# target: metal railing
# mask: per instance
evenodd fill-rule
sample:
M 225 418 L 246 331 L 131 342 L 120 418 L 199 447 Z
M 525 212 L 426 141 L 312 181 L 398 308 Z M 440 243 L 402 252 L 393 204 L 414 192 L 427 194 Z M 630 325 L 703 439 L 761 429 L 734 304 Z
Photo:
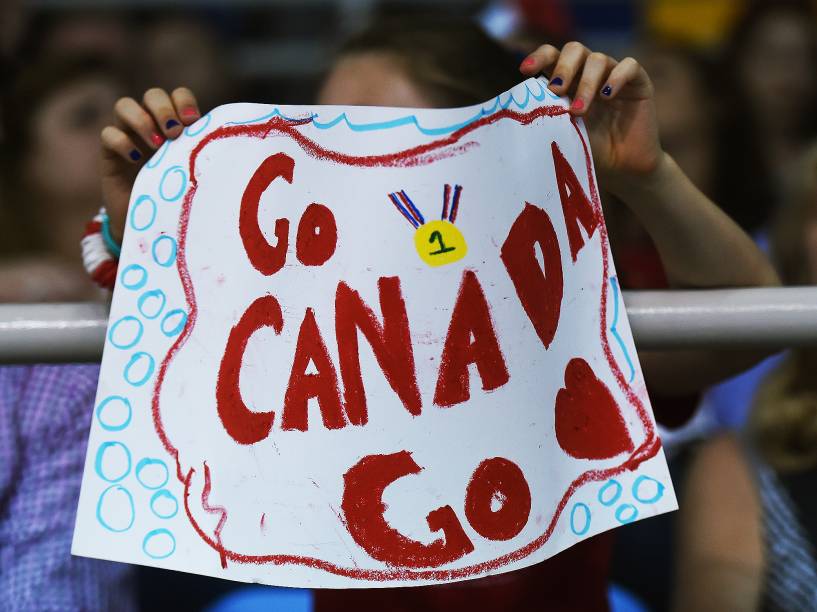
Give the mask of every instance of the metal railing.
M 624 299 L 636 344 L 639 349 L 736 348 L 782 348 L 817 344 L 817 287 L 674 291 L 624 291 Z M 95 303 L 71 303 L 67 304 L 0 304 L 0 363 L 99 361 L 103 347 L 107 322 L 107 306 Z

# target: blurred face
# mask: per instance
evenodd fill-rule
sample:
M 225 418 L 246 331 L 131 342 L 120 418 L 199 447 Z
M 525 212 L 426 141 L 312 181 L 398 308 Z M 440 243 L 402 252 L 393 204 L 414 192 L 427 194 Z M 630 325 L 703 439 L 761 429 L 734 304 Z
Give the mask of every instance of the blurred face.
M 416 108 L 434 108 L 434 102 L 412 83 L 405 71 L 396 60 L 385 54 L 351 54 L 337 62 L 328 76 L 318 96 L 318 104 L 376 106 L 390 106 Z
M 10 56 L 15 49 L 20 38 L 25 30 L 26 20 L 28 11 L 25 11 L 22 5 L 22 0 L 4 0 L 0 5 L 0 56 Z
M 694 65 L 676 53 L 662 52 L 652 52 L 645 56 L 644 64 L 654 83 L 656 111 L 662 145 L 674 158 L 695 184 L 705 188 L 709 186 L 712 148 L 711 130 L 709 119 L 710 109 L 699 77 L 695 71 Z
M 86 201 L 91 208 L 97 207 L 100 201 L 98 168 L 99 146 L 99 135 L 104 126 L 113 121 L 112 110 L 118 95 L 118 89 L 113 83 L 101 77 L 90 77 L 71 84 L 55 93 L 39 109 L 33 120 L 33 140 L 31 152 L 25 167 L 28 181 L 45 195 L 53 199 L 47 203 Z
M 161 87 L 170 92 L 182 84 L 195 92 L 199 102 L 204 108 L 223 103 L 232 96 L 230 79 L 222 58 L 224 54 L 220 48 L 217 40 L 205 26 L 194 22 L 187 22 L 175 19 L 161 20 L 154 24 L 144 33 L 142 51 L 144 87 Z
M 64 17 L 51 29 L 45 42 L 45 53 L 55 57 L 86 54 L 109 58 L 119 61 L 128 59 L 132 46 L 126 21 L 102 14 L 83 13 L 73 14 L 66 10 Z
M 748 41 L 747 50 L 738 67 L 740 77 L 757 112 L 783 119 L 790 116 L 794 118 L 809 110 L 804 107 L 812 100 L 817 82 L 817 66 L 813 65 L 811 49 L 813 29 L 795 13 L 781 11 L 770 15 L 756 26 Z

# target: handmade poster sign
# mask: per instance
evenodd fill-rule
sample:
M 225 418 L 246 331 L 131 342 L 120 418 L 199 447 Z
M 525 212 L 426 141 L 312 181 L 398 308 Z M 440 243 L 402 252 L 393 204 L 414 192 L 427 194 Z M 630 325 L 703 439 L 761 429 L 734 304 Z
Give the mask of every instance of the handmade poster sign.
M 73 545 L 76 554 L 277 585 L 327 587 L 411 586 L 481 577 L 532 565 L 600 531 L 674 509 L 676 503 L 614 273 L 585 128 L 566 113 L 567 101 L 550 95 L 543 80 L 530 79 L 484 105 L 448 110 L 234 104 L 217 108 L 157 152 L 136 179 L 114 294 Z

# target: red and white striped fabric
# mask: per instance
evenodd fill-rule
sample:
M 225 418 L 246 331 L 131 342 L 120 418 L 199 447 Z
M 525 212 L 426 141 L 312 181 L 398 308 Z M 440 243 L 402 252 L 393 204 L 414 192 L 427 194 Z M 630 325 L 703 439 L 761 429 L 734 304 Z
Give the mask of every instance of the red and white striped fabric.
M 115 283 L 118 267 L 118 260 L 109 252 L 102 235 L 102 224 L 105 213 L 103 209 L 86 226 L 84 235 L 81 241 L 82 256 L 84 267 L 96 284 L 107 289 L 113 289 Z

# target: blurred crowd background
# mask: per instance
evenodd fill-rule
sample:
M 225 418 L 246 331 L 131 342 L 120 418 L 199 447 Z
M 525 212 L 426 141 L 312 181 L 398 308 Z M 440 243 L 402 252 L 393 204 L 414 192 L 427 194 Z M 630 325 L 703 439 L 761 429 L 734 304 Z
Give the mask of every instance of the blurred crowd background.
M 376 17 L 393 14 L 464 15 L 479 20 L 489 32 L 523 54 L 543 42 L 559 44 L 574 38 L 619 58 L 631 54 L 644 63 L 655 82 L 663 144 L 698 185 L 759 240 L 763 241 L 795 178 L 796 161 L 817 133 L 817 115 L 812 111 L 817 93 L 817 38 L 811 1 L 675 0 L 205 0 L 181 2 L 170 0 L 4 0 L 0 8 L 0 49 L 2 65 L 2 170 L 0 223 L 0 295 L 2 301 L 62 301 L 98 297 L 80 267 L 77 243 L 84 223 L 101 203 L 96 164 L 99 130 L 111 120 L 113 102 L 123 94 L 138 98 L 147 87 L 190 86 L 205 109 L 230 101 L 309 103 L 338 43 Z M 608 221 L 622 237 L 616 258 L 640 257 L 642 233 L 613 210 Z M 638 284 L 650 284 L 659 271 L 646 269 Z
M 99 131 L 110 121 L 114 101 L 123 94 L 138 98 L 147 87 L 190 86 L 205 109 L 230 101 L 309 103 L 338 43 L 376 17 L 390 14 L 465 15 L 480 21 L 487 30 L 523 54 L 543 42 L 558 44 L 574 39 L 617 57 L 633 55 L 643 63 L 655 81 L 663 144 L 697 185 L 762 242 L 795 179 L 796 160 L 817 134 L 817 32 L 811 3 L 785 0 L 754 2 L 735 0 L 268 0 L 174 2 L 170 0 L 3 0 L 0 16 L 3 87 L 2 102 L 2 205 L 0 221 L 0 295 L 2 301 L 59 301 L 92 298 L 96 293 L 80 268 L 77 243 L 84 223 L 100 205 L 97 165 Z M 641 232 L 613 209 L 609 222 L 620 235 L 617 258 L 641 257 Z M 646 269 L 637 284 L 650 284 L 659 271 Z
M 98 165 L 100 130 L 112 121 L 113 102 L 125 94 L 139 99 L 145 88 L 187 86 L 195 92 L 203 110 L 232 101 L 309 104 L 339 42 L 378 16 L 409 14 L 469 16 L 481 22 L 488 31 L 523 55 L 545 41 L 558 45 L 574 39 L 619 58 L 632 55 L 644 64 L 655 83 L 662 144 L 695 183 L 772 254 L 788 284 L 817 283 L 817 211 L 814 145 L 817 141 L 817 27 L 814 2 L 789 0 L 209 0 L 182 2 L 167 0 L 1 0 L 0 11 L 0 72 L 3 82 L 0 104 L 0 302 L 105 300 L 83 271 L 78 248 L 84 226 L 101 205 Z M 665 609 L 671 591 L 673 518 L 664 518 L 624 528 L 617 551 L 613 578 L 653 610 Z M 747 375 L 707 394 L 693 424 L 666 440 L 676 470 L 684 471 L 684 441 L 724 428 L 741 428 L 746 424 L 758 383 L 782 358 L 777 356 Z M 662 275 L 645 234 L 617 202 L 605 202 L 617 266 L 630 270 L 630 288 L 662 287 Z M 186 605 L 219 586 L 185 592 Z

